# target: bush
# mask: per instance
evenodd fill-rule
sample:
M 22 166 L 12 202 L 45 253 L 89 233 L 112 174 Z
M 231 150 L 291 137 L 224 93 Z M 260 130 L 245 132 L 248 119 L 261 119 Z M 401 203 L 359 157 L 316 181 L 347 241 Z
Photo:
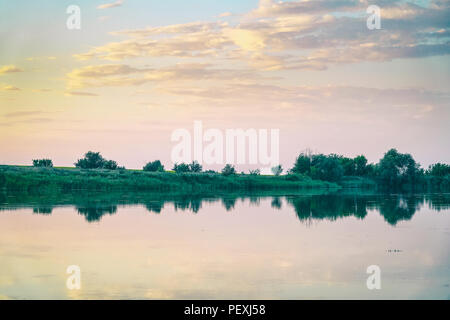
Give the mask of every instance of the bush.
M 271 168 L 272 173 L 276 176 L 279 176 L 283 171 L 283 169 L 281 165 L 276 166 Z
M 104 162 L 103 167 L 104 169 L 115 170 L 119 167 L 118 166 L 116 162 L 112 160 L 108 160 Z
M 53 163 L 52 160 L 48 159 L 36 159 L 38 160 L 33 160 L 33 166 L 36 167 L 53 167 Z
M 160 160 L 156 160 L 152 162 L 148 162 L 143 168 L 144 171 L 155 172 L 164 172 L 164 167 L 161 163 Z
M 179 164 L 175 163 L 175 164 L 172 170 L 176 172 L 177 173 L 185 173 L 190 172 L 190 168 L 188 164 L 183 163 Z
M 202 171 L 202 167 L 197 161 L 193 161 L 190 165 L 189 163 L 189 171 L 192 172 L 200 172 Z
M 75 164 L 76 168 L 86 169 L 104 169 L 115 170 L 119 168 L 116 162 L 112 160 L 107 160 L 103 158 L 99 152 L 94 152 L 90 151 L 85 154 L 84 158 L 78 160 Z
M 236 174 L 236 172 L 235 167 L 229 164 L 225 164 L 227 165 L 222 169 L 221 173 L 223 174 L 221 175 L 227 176 Z

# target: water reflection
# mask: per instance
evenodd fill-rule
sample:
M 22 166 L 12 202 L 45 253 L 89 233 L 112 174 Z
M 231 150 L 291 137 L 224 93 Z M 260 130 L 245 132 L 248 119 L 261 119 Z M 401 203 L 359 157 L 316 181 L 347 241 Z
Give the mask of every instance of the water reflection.
M 27 207 L 32 207 L 35 214 L 50 215 L 54 207 L 73 205 L 79 214 L 85 217 L 87 222 L 99 222 L 104 215 L 113 215 L 117 213 L 118 206 L 129 205 L 143 205 L 150 212 L 154 214 L 162 214 L 167 203 L 172 205 L 176 211 L 186 211 L 196 214 L 201 210 L 204 203 L 219 202 L 228 211 L 233 211 L 238 201 L 249 201 L 249 205 L 258 206 L 261 199 L 270 196 L 263 194 L 214 196 L 210 195 L 142 194 L 67 194 L 56 196 L 45 196 L 22 194 L 4 194 L 0 195 L 0 210 L 9 210 Z M 438 211 L 450 208 L 450 194 L 415 194 L 409 195 L 401 194 L 395 195 L 334 193 L 330 194 L 291 195 L 285 196 L 277 195 L 271 197 L 271 207 L 275 210 L 283 209 L 283 204 L 294 209 L 299 221 L 306 224 L 310 224 L 316 220 L 327 220 L 332 221 L 346 217 L 354 216 L 359 219 L 364 219 L 367 215 L 369 210 L 377 210 L 390 225 L 396 225 L 399 221 L 410 220 L 419 209 L 425 206 L 434 210 Z
M 0 299 L 91 299 L 95 298 L 122 299 L 335 299 L 445 299 L 449 298 L 450 234 L 450 196 L 440 194 L 389 195 L 338 192 L 327 194 L 285 194 L 211 195 L 111 193 L 91 194 L 58 194 L 47 196 L 24 194 L 0 194 Z M 82 270 L 82 289 L 77 291 L 68 290 L 66 268 L 70 265 L 78 265 Z M 367 268 L 377 264 L 382 270 L 382 290 L 367 290 Z

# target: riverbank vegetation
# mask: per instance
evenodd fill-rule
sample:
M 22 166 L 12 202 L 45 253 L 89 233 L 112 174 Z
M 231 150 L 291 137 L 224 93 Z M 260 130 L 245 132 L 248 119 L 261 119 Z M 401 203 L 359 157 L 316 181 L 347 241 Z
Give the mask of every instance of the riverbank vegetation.
M 261 175 L 259 169 L 250 170 L 247 174 L 243 172 L 239 173 L 233 165 L 227 163 L 220 172 L 210 170 L 204 171 L 202 165 L 195 161 L 189 164 L 183 163 L 175 164 L 171 171 L 166 171 L 160 160 L 155 160 L 146 164 L 142 170 L 128 170 L 118 165 L 116 161 L 104 159 L 99 152 L 90 151 L 75 163 L 75 168 L 54 168 L 52 160 L 48 159 L 33 160 L 33 167 L 9 166 L 0 166 L 0 190 L 38 190 L 42 192 L 53 190 L 63 191 L 80 190 L 90 190 L 103 191 L 112 190 L 206 192 L 267 190 L 290 190 L 314 188 L 354 188 L 400 190 L 422 190 L 445 191 L 450 190 L 450 165 L 437 163 L 425 170 L 408 154 L 399 153 L 396 149 L 390 149 L 377 164 L 369 163 L 364 155 L 350 158 L 335 154 L 326 155 L 303 152 L 296 159 L 291 169 L 282 174 L 283 169 L 280 165 L 272 168 L 273 175 Z
M 340 188 L 336 183 L 314 180 L 307 176 L 297 175 L 271 176 L 240 174 L 225 175 L 217 173 L 203 173 L 187 172 L 183 173 L 169 172 L 152 172 L 136 170 L 81 169 L 77 168 L 42 168 L 10 166 L 0 166 L 0 189 L 8 190 L 45 192 L 82 190 L 103 191 L 117 190 L 174 192 L 175 191 L 190 192 L 210 192 L 268 190 L 293 190 L 315 188 Z
M 369 164 L 363 154 L 354 158 L 349 158 L 334 154 L 326 155 L 321 154 L 301 153 L 295 162 L 291 172 L 308 176 L 314 179 L 336 182 L 344 186 L 376 186 L 381 189 L 398 190 L 412 190 L 416 189 L 421 190 L 427 189 L 440 190 L 450 190 L 450 166 L 446 164 L 438 163 L 432 165 L 426 170 L 421 168 L 420 164 L 416 162 L 410 154 L 404 154 L 400 153 L 395 149 L 391 149 L 384 154 L 382 159 L 376 164 Z

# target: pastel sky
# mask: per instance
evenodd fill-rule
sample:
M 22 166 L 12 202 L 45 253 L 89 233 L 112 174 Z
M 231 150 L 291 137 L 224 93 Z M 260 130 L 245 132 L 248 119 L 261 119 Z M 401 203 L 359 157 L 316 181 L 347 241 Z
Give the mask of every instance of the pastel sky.
M 290 167 L 298 153 L 307 148 L 324 153 L 337 153 L 349 156 L 365 154 L 372 163 L 378 161 L 389 147 L 410 153 L 425 167 L 434 162 L 450 162 L 449 133 L 450 111 L 450 0 L 415 1 L 317 0 L 303 1 L 239 0 L 216 1 L 204 0 L 168 0 L 162 1 L 126 0 L 14 1 L 0 0 L 0 164 L 30 164 L 33 158 L 50 157 L 56 166 L 69 166 L 87 150 L 100 151 L 106 157 L 130 168 L 141 168 L 148 160 L 160 159 L 170 168 L 171 134 L 177 128 L 192 129 L 194 120 L 202 120 L 205 128 L 280 129 L 280 161 L 286 167 Z M 373 4 L 381 7 L 381 30 L 368 30 L 366 23 L 368 6 Z M 65 11 L 70 4 L 81 8 L 81 30 L 69 30 L 65 24 L 69 16 Z

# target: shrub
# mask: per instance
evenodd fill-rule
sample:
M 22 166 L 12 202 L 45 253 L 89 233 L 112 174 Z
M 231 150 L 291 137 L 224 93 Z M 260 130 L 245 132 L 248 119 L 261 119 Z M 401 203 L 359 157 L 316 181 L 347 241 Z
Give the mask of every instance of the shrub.
M 118 166 L 116 162 L 112 160 L 108 160 L 104 162 L 103 167 L 104 169 L 115 170 L 119 167 Z
M 190 165 L 189 163 L 189 171 L 192 172 L 200 172 L 202 171 L 202 167 L 197 161 L 193 161 Z
M 48 159 L 36 159 L 38 160 L 33 160 L 33 166 L 36 167 L 53 167 L 53 163 L 52 160 Z
M 143 168 L 144 171 L 155 172 L 163 172 L 164 170 L 164 166 L 161 164 L 160 160 L 156 160 L 152 162 L 148 162 Z
M 173 166 L 173 171 L 175 171 L 177 173 L 186 173 L 190 171 L 190 168 L 188 164 L 183 163 L 179 164 L 175 163 L 174 168 Z
M 221 175 L 227 176 L 236 174 L 236 172 L 235 167 L 230 164 L 226 164 L 226 166 L 222 169 L 221 173 L 223 174 Z
M 271 168 L 272 173 L 276 176 L 279 176 L 283 171 L 283 169 L 281 165 L 276 166 Z
M 85 154 L 84 158 L 78 160 L 75 164 L 76 168 L 86 169 L 99 169 L 103 168 L 104 169 L 115 170 L 119 168 L 116 162 L 112 160 L 107 160 L 103 158 L 99 152 L 94 152 L 90 151 Z

